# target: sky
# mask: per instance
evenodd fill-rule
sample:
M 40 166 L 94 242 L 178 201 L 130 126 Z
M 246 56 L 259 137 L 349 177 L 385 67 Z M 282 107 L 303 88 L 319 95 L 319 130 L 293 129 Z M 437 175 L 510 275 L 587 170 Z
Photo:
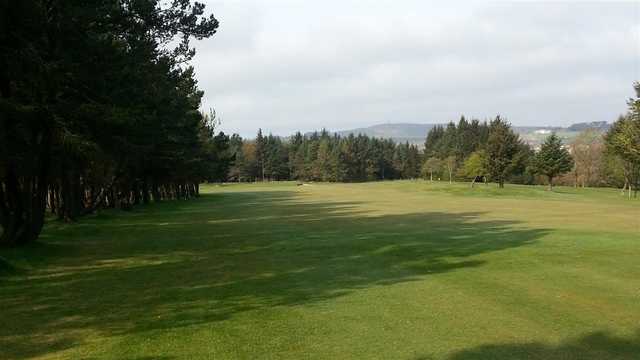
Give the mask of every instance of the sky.
M 222 122 L 221 130 L 252 138 L 260 127 L 263 132 L 286 136 L 298 131 L 340 130 L 386 123 L 442 123 L 457 119 L 463 114 L 467 117 L 486 119 L 500 114 L 516 126 L 563 126 L 586 121 L 612 121 L 626 110 L 626 100 L 634 94 L 632 84 L 640 78 L 640 2 L 592 2 L 450 1 L 359 1 L 341 0 L 307 1 L 201 0 L 220 22 L 219 32 L 211 38 L 195 43 L 197 54 L 193 61 L 199 86 L 204 92 L 203 109 L 214 108 Z

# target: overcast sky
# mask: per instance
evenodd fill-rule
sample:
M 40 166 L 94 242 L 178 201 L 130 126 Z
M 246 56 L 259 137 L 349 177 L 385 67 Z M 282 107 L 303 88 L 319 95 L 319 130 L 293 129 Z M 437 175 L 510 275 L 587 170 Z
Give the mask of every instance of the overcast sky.
M 197 54 L 194 61 L 200 88 L 205 91 L 204 108 L 214 107 L 222 118 L 224 131 L 253 137 L 258 128 L 281 135 L 324 128 L 331 130 L 346 129 L 383 123 L 440 123 L 458 119 L 461 114 L 482 119 L 500 114 L 516 125 L 565 125 L 585 121 L 611 121 L 626 109 L 625 99 L 633 95 L 632 82 L 640 79 L 640 1 L 621 3 L 549 2 L 456 2 L 452 5 L 423 1 L 256 1 L 248 0 L 226 1 L 206 0 L 207 8 L 221 22 L 218 34 L 196 44 Z

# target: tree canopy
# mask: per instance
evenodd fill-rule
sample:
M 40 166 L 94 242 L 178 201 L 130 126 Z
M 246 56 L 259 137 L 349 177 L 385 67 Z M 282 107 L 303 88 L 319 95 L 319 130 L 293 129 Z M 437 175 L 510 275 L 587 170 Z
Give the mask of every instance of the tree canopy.
M 629 197 L 631 197 L 632 189 L 635 183 L 636 192 L 640 181 L 640 82 L 634 83 L 634 89 L 636 93 L 636 98 L 628 100 L 629 112 L 624 116 L 620 116 L 616 122 L 611 127 L 605 137 L 606 148 L 609 155 L 617 158 L 617 162 L 621 164 L 625 180 L 625 187 L 628 186 L 629 190 Z
M 189 40 L 206 38 L 216 34 L 219 23 L 212 15 L 204 15 L 204 5 L 185 0 L 167 2 L 151 0 L 97 1 L 25 0 L 0 3 L 0 221 L 3 230 L 0 244 L 11 245 L 28 243 L 38 237 L 44 221 L 45 206 L 62 218 L 70 220 L 101 207 L 129 208 L 137 203 L 166 198 L 186 198 L 198 195 L 197 183 L 213 176 L 219 154 L 226 145 L 225 135 L 214 136 L 214 121 L 198 111 L 203 93 L 198 89 L 193 69 L 186 64 L 195 54 Z
M 536 155 L 534 160 L 536 171 L 548 178 L 549 190 L 553 189 L 553 179 L 558 176 L 568 172 L 572 169 L 574 163 L 572 158 L 568 151 L 564 148 L 560 139 L 555 133 L 552 133 L 541 146 L 540 150 Z
M 230 178 L 235 181 L 273 180 L 338 181 L 348 182 L 393 179 L 408 179 L 418 177 L 422 158 L 417 146 L 406 143 L 396 144 L 391 140 L 374 138 L 363 135 L 352 135 L 344 137 L 330 134 L 325 130 L 305 135 L 298 133 L 286 140 L 270 134 L 265 137 L 260 129 L 255 140 L 243 140 L 243 146 L 234 147 L 236 161 L 230 170 Z
M 524 151 L 524 145 L 517 134 L 511 128 L 508 122 L 498 116 L 489 123 L 489 133 L 486 146 L 486 152 L 487 158 L 486 169 L 490 177 L 498 183 L 499 187 L 503 187 L 506 180 L 514 171 L 519 164 L 519 159 L 518 154 Z

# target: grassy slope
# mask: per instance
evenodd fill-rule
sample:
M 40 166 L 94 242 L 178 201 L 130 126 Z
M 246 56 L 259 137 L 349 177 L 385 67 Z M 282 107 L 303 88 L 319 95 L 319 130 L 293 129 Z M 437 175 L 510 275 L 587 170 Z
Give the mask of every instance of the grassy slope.
M 640 202 L 623 200 L 615 190 L 576 190 L 562 187 L 552 194 L 540 188 L 511 186 L 501 191 L 492 186 L 470 189 L 464 184 L 434 184 L 410 181 L 360 184 L 316 184 L 298 187 L 291 184 L 209 186 L 200 200 L 149 205 L 128 213 L 104 213 L 75 225 L 49 224 L 39 245 L 0 253 L 6 260 L 0 280 L 0 359 L 208 359 L 212 358 L 281 359 L 365 358 L 370 359 L 638 359 L 640 344 Z

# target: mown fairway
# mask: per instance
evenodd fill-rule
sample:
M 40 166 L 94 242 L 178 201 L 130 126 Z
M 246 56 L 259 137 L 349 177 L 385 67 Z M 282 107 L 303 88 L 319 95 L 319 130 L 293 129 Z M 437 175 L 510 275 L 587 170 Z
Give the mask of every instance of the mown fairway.
M 406 359 L 640 359 L 640 201 L 627 201 L 614 190 L 558 188 L 553 194 L 538 188 L 509 185 L 502 192 L 492 185 L 471 190 L 467 184 L 436 184 L 407 182 L 296 185 L 292 184 L 205 186 L 201 199 L 137 207 L 133 212 L 105 212 L 72 225 L 49 223 L 38 244 L 25 249 L 1 250 L 0 301 L 0 359 Z

